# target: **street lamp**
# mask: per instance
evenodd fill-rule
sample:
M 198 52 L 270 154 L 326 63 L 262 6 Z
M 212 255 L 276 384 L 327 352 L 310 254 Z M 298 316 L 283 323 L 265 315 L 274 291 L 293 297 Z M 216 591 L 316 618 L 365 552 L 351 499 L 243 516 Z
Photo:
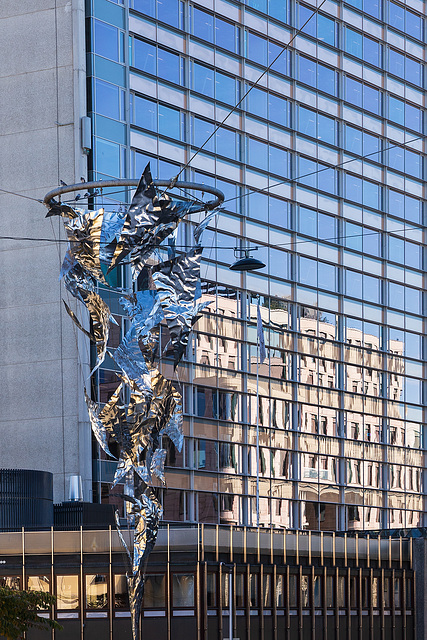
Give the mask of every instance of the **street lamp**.
M 234 248 L 234 254 L 237 259 L 237 254 L 240 253 L 241 257 L 229 267 L 230 270 L 242 272 L 245 271 L 251 271 L 260 269 L 266 266 L 263 262 L 249 255 L 249 252 L 252 251 L 257 250 L 258 246 L 251 249 L 246 249 Z

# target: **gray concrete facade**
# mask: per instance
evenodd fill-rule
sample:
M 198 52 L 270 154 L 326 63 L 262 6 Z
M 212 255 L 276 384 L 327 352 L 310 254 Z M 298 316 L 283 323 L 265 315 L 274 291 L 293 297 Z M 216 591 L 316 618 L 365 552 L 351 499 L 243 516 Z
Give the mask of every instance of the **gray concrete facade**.
M 89 346 L 76 332 L 63 307 L 62 298 L 69 299 L 58 277 L 66 245 L 55 242 L 2 239 L 0 246 L 0 467 L 47 470 L 54 474 L 54 500 L 58 502 L 68 497 L 68 479 L 71 474 L 81 474 L 83 481 L 85 499 L 91 499 L 91 438 L 86 409 L 82 404 L 82 386 L 88 374 Z M 63 180 L 68 183 L 78 182 L 87 172 L 87 162 L 80 143 L 80 120 L 86 114 L 85 31 L 84 0 L 2 0 L 0 10 L 0 189 L 39 199 Z M 16 236 L 54 240 L 64 236 L 59 218 L 45 218 L 46 210 L 41 203 L 4 192 L 0 193 L 0 236 Z

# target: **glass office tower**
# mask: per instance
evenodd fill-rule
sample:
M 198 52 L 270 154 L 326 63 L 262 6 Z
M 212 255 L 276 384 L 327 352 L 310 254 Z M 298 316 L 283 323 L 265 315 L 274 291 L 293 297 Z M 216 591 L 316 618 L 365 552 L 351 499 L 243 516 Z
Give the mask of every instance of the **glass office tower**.
M 185 446 L 180 454 L 167 439 L 167 488 L 162 492 L 166 521 L 256 524 L 256 477 L 259 470 L 260 525 L 317 530 L 352 530 L 411 527 L 424 525 L 423 469 L 424 463 L 423 435 L 425 388 L 424 202 L 424 65 L 426 28 L 423 1 L 409 0 L 406 5 L 389 0 L 327 1 L 276 61 L 275 57 L 314 11 L 314 2 L 290 0 L 185 0 L 132 0 L 131 6 L 108 0 L 87 0 L 87 31 L 89 106 L 93 121 L 92 177 L 138 177 L 149 160 L 154 178 L 174 177 L 272 62 L 271 67 L 184 171 L 182 178 L 215 185 L 225 193 L 225 205 L 204 236 L 203 299 L 214 301 L 197 324 L 178 376 L 185 400 Z M 115 463 L 95 451 L 95 499 L 107 501 Z M 267 267 L 248 274 L 230 271 L 235 248 L 258 247 L 255 254 Z M 111 359 L 99 371 L 96 393 L 103 403 L 118 385 Z M 257 305 L 260 301 L 268 357 L 259 367 L 257 408 Z M 96 203 L 116 207 L 130 195 L 109 191 Z M 191 246 L 193 220 L 186 221 L 177 240 L 178 247 Z M 109 301 L 118 321 L 121 307 L 110 295 Z M 147 273 L 137 281 L 140 289 L 150 287 Z M 257 414 L 259 418 L 259 458 L 256 451 Z M 171 362 L 164 360 L 164 372 L 172 376 Z

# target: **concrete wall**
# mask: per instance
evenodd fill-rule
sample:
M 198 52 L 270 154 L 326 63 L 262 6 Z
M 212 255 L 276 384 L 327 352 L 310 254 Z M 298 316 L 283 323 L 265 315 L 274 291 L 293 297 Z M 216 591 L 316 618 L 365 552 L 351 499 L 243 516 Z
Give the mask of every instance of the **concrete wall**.
M 60 300 L 69 296 L 57 279 L 66 245 L 55 242 L 0 240 L 0 467 L 48 470 L 54 474 L 54 501 L 68 497 L 68 478 L 70 474 L 81 474 L 84 484 L 85 499 L 90 499 L 91 477 L 91 440 L 86 408 L 81 405 L 83 378 L 87 377 L 88 345 L 76 334 Z M 87 172 L 87 163 L 80 146 L 80 117 L 86 114 L 85 78 L 84 0 L 0 0 L 0 188 L 35 198 L 41 198 L 62 180 L 68 183 L 78 182 Z M 61 220 L 54 218 L 45 219 L 46 208 L 35 201 L 0 192 L 0 236 L 22 236 L 34 238 L 64 238 Z

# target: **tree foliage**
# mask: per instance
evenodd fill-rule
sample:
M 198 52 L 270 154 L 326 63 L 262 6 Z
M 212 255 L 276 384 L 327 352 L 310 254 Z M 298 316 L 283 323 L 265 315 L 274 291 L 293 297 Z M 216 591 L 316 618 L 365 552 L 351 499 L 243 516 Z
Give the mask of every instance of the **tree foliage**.
M 22 637 L 23 633 L 31 627 L 42 629 L 51 628 L 60 630 L 63 628 L 54 620 L 39 616 L 39 612 L 50 608 L 55 602 L 55 596 L 45 592 L 39 591 L 26 591 L 14 590 L 8 587 L 0 587 L 0 635 L 4 636 L 7 640 L 17 640 Z

